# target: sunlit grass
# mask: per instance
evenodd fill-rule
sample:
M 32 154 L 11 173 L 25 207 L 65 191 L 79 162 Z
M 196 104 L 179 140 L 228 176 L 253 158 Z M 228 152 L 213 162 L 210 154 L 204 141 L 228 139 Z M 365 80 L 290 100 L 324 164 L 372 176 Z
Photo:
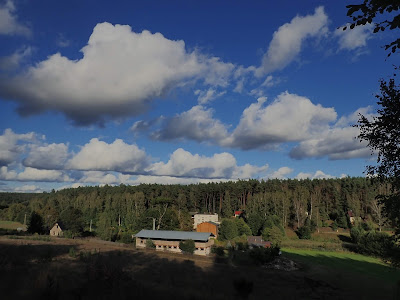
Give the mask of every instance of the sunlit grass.
M 298 261 L 306 265 L 310 265 L 315 264 L 324 266 L 330 268 L 337 269 L 343 272 L 359 273 L 368 276 L 386 281 L 395 284 L 400 280 L 400 270 L 390 267 L 377 258 L 362 255 L 349 252 L 340 252 L 320 251 L 304 249 L 297 249 L 283 248 L 282 251 L 284 255 L 296 261 Z

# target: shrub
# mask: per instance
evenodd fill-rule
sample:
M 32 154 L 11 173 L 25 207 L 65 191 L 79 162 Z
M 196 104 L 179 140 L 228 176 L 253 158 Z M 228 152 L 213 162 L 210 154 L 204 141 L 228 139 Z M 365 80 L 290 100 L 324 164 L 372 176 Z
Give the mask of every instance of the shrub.
M 238 230 L 236 224 L 233 220 L 228 219 L 224 219 L 221 224 L 219 230 L 219 239 L 224 240 L 230 240 L 238 236 Z
M 331 225 L 331 227 L 333 231 L 337 231 L 338 227 L 338 225 L 336 221 L 334 221 Z
M 284 236 L 280 228 L 276 226 L 271 227 L 273 228 L 265 228 L 263 231 L 262 236 L 265 241 L 269 241 L 271 242 L 273 246 L 278 246 L 278 248 L 281 244 Z
M 154 248 L 152 249 L 156 248 L 155 244 L 154 243 L 151 239 L 147 239 L 146 242 L 146 248 Z
M 186 253 L 193 254 L 195 250 L 195 243 L 194 241 L 189 239 L 190 240 L 180 241 L 179 246 L 179 247 L 182 251 Z
M 311 230 L 309 226 L 303 226 L 298 229 L 296 233 L 297 233 L 298 237 L 301 239 L 311 239 Z
M 252 260 L 255 264 L 265 264 L 271 262 L 275 257 L 279 255 L 280 249 L 279 247 L 263 248 L 259 247 L 255 247 L 255 248 L 249 250 L 249 255 Z
M 74 247 L 71 247 L 69 250 L 69 256 L 73 258 L 76 258 L 76 251 Z
M 132 233 L 126 232 L 121 232 L 119 236 L 120 243 L 121 242 L 127 244 L 133 243 Z
M 225 252 L 224 251 L 224 247 L 220 246 L 216 246 L 218 247 L 212 247 L 212 252 L 216 254 L 218 256 L 224 256 Z
M 353 227 L 350 231 L 350 236 L 353 242 L 357 244 L 360 240 L 363 234 L 364 236 L 365 232 L 360 226 L 355 226 L 357 227 Z

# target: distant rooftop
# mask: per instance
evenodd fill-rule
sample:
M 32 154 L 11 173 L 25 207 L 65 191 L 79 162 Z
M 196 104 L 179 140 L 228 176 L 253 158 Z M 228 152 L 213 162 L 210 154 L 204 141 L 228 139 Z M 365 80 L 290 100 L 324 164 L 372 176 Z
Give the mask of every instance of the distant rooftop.
M 152 230 L 141 230 L 140 232 L 135 235 L 135 237 L 142 238 L 156 239 L 171 240 L 186 240 L 190 239 L 196 241 L 208 241 L 208 240 L 211 235 L 211 233 L 201 232 L 179 231 L 174 231 Z

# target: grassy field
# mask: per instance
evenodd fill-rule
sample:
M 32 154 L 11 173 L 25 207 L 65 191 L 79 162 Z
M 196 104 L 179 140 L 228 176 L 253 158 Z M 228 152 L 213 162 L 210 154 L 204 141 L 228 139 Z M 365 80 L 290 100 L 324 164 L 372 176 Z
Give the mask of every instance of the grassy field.
M 400 292 L 400 270 L 391 267 L 381 262 L 379 259 L 362 255 L 349 252 L 337 252 L 319 251 L 303 249 L 291 249 L 285 248 L 281 250 L 285 256 L 297 262 L 300 262 L 305 268 L 318 269 L 327 276 L 331 275 L 334 276 L 338 274 L 342 277 L 353 278 L 353 282 L 358 278 L 369 278 L 373 281 L 392 286 L 393 293 Z
M 0 221 L 0 228 L 7 229 L 16 230 L 18 228 L 26 228 L 26 225 L 23 225 L 22 223 L 10 221 Z

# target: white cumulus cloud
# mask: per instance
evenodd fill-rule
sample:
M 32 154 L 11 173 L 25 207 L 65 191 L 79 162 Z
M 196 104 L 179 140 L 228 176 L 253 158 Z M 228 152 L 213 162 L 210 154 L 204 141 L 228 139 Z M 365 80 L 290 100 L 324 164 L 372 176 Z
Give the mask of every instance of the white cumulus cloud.
M 146 109 L 149 101 L 161 97 L 172 88 L 184 85 L 188 81 L 201 79 L 206 85 L 219 86 L 226 86 L 235 66 L 231 64 L 222 62 L 219 58 L 207 56 L 197 52 L 190 52 L 186 51 L 184 42 L 169 40 L 159 33 L 152 34 L 148 30 L 140 33 L 133 32 L 130 26 L 124 25 L 113 25 L 109 23 L 102 23 L 96 25 L 87 45 L 81 49 L 84 58 L 72 60 L 59 53 L 50 56 L 45 60 L 30 68 L 23 73 L 4 81 L 0 85 L 0 95 L 7 99 L 14 100 L 20 104 L 19 112 L 24 115 L 49 111 L 59 111 L 63 113 L 77 125 L 86 125 L 96 123 L 101 123 L 109 119 L 138 115 Z
M 18 22 L 17 17 L 15 13 L 16 12 L 16 8 L 13 1 L 7 0 L 4 5 L 0 5 L 0 34 L 7 35 L 16 35 L 29 36 L 31 33 L 30 29 Z
M 269 45 L 267 52 L 263 56 L 261 67 L 256 70 L 256 75 L 258 76 L 278 70 L 282 69 L 288 65 L 297 57 L 301 50 L 304 41 L 309 38 L 322 36 L 327 32 L 328 16 L 326 15 L 323 7 L 319 7 L 315 9 L 314 14 L 305 16 L 297 16 L 291 20 L 291 22 L 283 25 L 274 33 L 273 38 Z
M 268 168 L 268 165 L 260 167 L 254 166 L 247 164 L 243 166 L 238 166 L 235 157 L 231 154 L 227 152 L 215 154 L 210 157 L 203 156 L 196 154 L 192 154 L 179 147 L 171 156 L 167 163 L 161 162 L 153 164 L 148 170 L 151 175 L 157 175 L 178 177 L 199 178 L 212 178 L 235 179 L 240 179 L 251 178 L 257 174 L 264 171 Z
M 130 173 L 138 173 L 143 172 L 144 168 L 148 166 L 149 162 L 149 158 L 144 151 L 140 149 L 135 145 L 126 144 L 122 139 L 116 139 L 113 143 L 109 144 L 94 137 L 90 142 L 83 146 L 80 151 L 76 154 L 67 162 L 66 167 L 69 169 L 95 171 L 114 171 Z

